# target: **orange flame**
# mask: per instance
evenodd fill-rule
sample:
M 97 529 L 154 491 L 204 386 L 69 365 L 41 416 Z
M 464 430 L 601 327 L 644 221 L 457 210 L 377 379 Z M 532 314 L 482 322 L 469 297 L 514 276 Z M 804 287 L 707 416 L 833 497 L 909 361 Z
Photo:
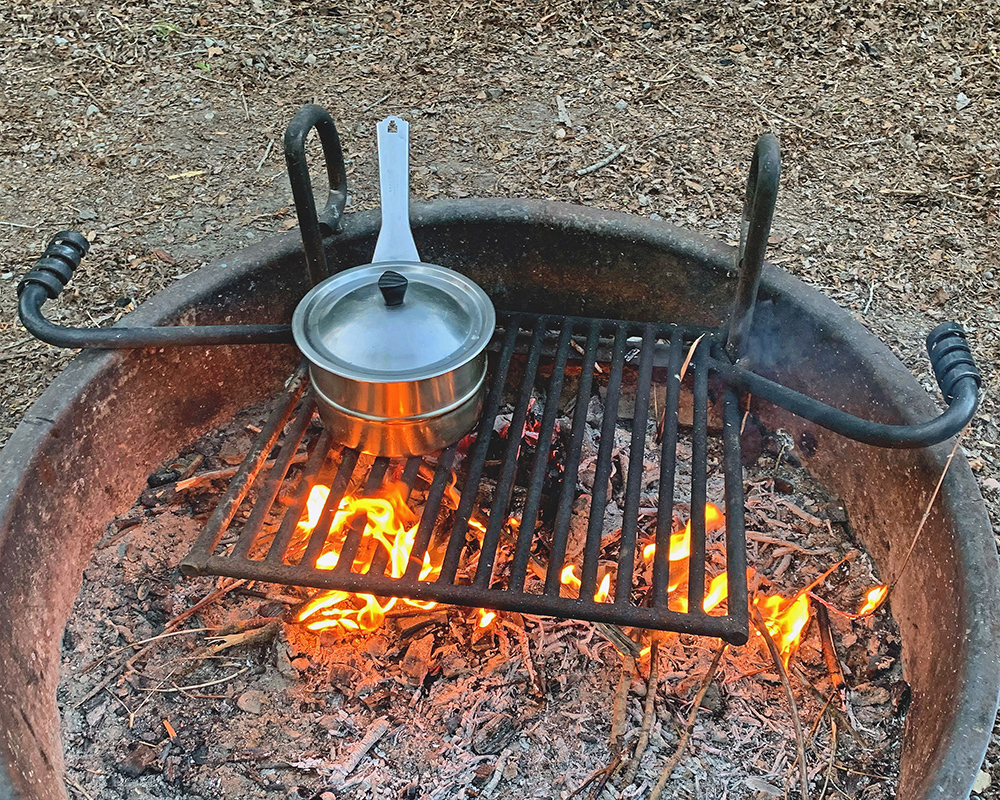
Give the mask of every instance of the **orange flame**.
M 404 504 L 401 490 L 391 489 L 383 498 L 358 498 L 348 495 L 342 499 L 333 517 L 327 542 L 315 565 L 320 569 L 332 569 L 338 564 L 340 542 L 349 525 L 356 519 L 364 518 L 364 529 L 361 535 L 362 544 L 352 566 L 355 572 L 365 572 L 381 547 L 388 556 L 387 574 L 394 578 L 401 578 L 409 565 L 418 527 L 418 517 Z M 380 626 L 386 614 L 398 601 L 410 606 L 425 610 L 433 609 L 437 603 L 398 598 L 387 598 L 384 604 L 372 595 L 328 590 L 316 596 L 303 607 L 297 616 L 298 621 L 305 622 L 308 629 L 315 631 L 338 627 L 344 630 L 372 631 Z M 329 495 L 329 487 L 317 485 L 310 492 L 303 517 L 297 526 L 304 541 L 316 525 Z M 424 553 L 419 574 L 420 580 L 432 580 L 440 571 L 440 566 L 433 564 L 429 555 Z
M 861 616 L 871 613 L 879 607 L 888 593 L 889 587 L 885 585 L 877 585 L 868 591 L 866 595 L 866 600 L 857 614 Z
M 575 565 L 569 564 L 564 567 L 560 575 L 560 580 L 562 584 L 575 591 L 578 595 L 582 585 L 581 580 L 575 576 Z M 610 589 L 611 573 L 606 573 L 594 595 L 594 602 L 607 602 L 610 595 Z
M 810 605 L 808 595 L 803 592 L 791 600 L 787 600 L 779 595 L 770 596 L 762 595 L 754 599 L 754 604 L 760 611 L 766 626 L 777 646 L 784 665 L 787 669 L 790 658 L 798 646 L 810 616 Z
M 606 602 L 609 597 L 611 574 L 607 573 L 602 580 L 597 591 L 594 596 L 595 602 Z

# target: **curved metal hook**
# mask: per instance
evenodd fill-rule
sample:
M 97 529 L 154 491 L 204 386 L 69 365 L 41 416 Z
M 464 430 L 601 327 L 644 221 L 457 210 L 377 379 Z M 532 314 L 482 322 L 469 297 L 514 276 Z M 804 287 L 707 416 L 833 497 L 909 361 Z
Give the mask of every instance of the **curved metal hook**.
M 323 235 L 336 233 L 346 205 L 347 195 L 347 178 L 339 137 L 333 120 L 324 108 L 314 103 L 301 108 L 288 125 L 284 138 L 285 157 L 311 281 L 314 285 L 329 276 L 323 244 Z M 322 211 L 317 213 L 305 150 L 306 137 L 315 127 L 322 143 L 329 183 L 328 201 Z
M 744 202 L 738 258 L 739 280 L 735 304 L 730 321 L 726 345 L 726 350 L 730 358 L 735 360 L 744 354 L 746 342 L 751 324 L 779 185 L 781 164 L 779 141 L 773 134 L 764 134 L 758 140 L 753 154 Z

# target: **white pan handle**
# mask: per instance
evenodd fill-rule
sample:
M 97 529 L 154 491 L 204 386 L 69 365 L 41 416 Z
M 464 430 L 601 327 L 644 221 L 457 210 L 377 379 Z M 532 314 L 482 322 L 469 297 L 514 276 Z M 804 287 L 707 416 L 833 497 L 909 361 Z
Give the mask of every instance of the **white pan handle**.
M 408 122 L 394 116 L 390 116 L 377 124 L 381 202 L 381 226 L 374 253 L 373 263 L 397 261 L 419 262 L 420 258 L 416 248 L 409 222 L 408 187 Z

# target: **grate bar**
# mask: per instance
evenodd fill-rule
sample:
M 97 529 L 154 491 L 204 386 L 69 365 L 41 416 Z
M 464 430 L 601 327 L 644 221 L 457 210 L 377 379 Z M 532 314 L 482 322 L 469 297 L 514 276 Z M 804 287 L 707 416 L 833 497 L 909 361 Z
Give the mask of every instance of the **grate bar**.
M 610 477 L 615 446 L 615 434 L 628 332 L 624 326 L 618 326 L 615 331 L 615 340 L 604 410 L 596 466 L 579 597 L 592 598 L 596 592 L 597 576 L 603 526 L 608 500 L 608 482 Z
M 414 543 L 403 579 L 411 584 L 416 582 L 423 568 L 424 557 L 430 543 L 446 487 L 451 477 L 451 470 L 457 447 L 453 445 L 443 451 L 436 469 L 420 519 Z
M 652 582 L 652 597 L 654 607 L 668 608 L 668 589 L 670 577 L 670 542 L 673 526 L 673 514 L 676 472 L 676 451 L 678 439 L 679 405 L 684 339 L 676 332 L 670 340 L 667 388 L 661 433 L 661 450 L 657 515 Z
M 652 376 L 655 337 L 652 325 L 646 325 L 643 330 L 639 364 L 630 450 L 621 536 L 614 599 L 615 604 L 627 603 L 630 598 L 635 562 L 639 506 L 642 488 L 642 482 L 645 466 L 644 462 L 648 415 Z
M 558 596 L 561 585 L 560 579 L 566 554 L 576 483 L 574 476 L 578 473 L 594 374 L 600 330 L 600 320 L 594 320 L 589 327 L 587 342 L 585 349 L 572 426 L 572 437 L 565 470 L 565 478 L 560 494 L 554 526 L 552 547 L 545 582 L 544 593 L 551 597 Z
M 360 517 L 350 525 L 340 549 L 338 559 L 333 571 L 340 575 L 352 571 L 354 562 L 357 557 L 363 533 L 366 527 L 367 517 Z M 366 480 L 363 492 L 363 497 L 372 497 L 382 485 L 390 462 L 388 457 L 380 457 L 375 460 Z
M 307 366 L 304 360 L 289 379 L 280 403 L 273 411 L 200 534 L 187 558 L 182 562 L 181 567 L 186 574 L 195 574 L 203 568 L 203 555 L 215 550 L 278 439 L 285 424 L 305 390 Z
M 358 450 L 344 448 L 341 453 L 341 461 L 320 515 L 309 538 L 307 547 L 299 563 L 310 568 L 314 567 L 325 546 L 333 519 L 351 481 L 359 456 Z
M 505 526 L 512 496 L 527 415 L 533 391 L 534 381 L 541 353 L 541 344 L 544 337 L 547 318 L 543 316 L 537 322 L 533 334 L 519 398 L 509 427 L 508 440 L 500 476 L 497 485 L 486 531 L 483 540 L 473 585 L 486 589 L 491 581 L 501 534 Z
M 265 484 L 232 552 L 234 558 L 247 558 L 261 531 L 267 516 L 279 493 L 298 448 L 312 419 L 315 402 L 311 396 L 301 406 L 286 439 L 281 448 Z
M 496 374 L 487 399 L 484 412 L 478 428 L 467 480 L 467 487 L 477 487 L 481 478 L 496 418 L 499 412 L 504 384 L 516 343 L 521 319 L 521 315 L 514 315 L 507 323 L 503 341 L 503 346 L 496 368 Z M 462 551 L 466 543 L 466 536 L 477 492 L 473 489 L 463 492 L 439 577 L 438 583 L 454 583 Z
M 285 513 L 278 531 L 273 540 L 264 561 L 271 563 L 280 563 L 290 543 L 306 505 L 311 487 L 306 476 L 314 476 L 331 460 L 331 436 L 325 429 L 319 436 L 305 467 L 304 476 L 291 503 Z
M 692 433 L 691 496 L 690 523 L 690 544 L 688 590 L 688 609 L 693 613 L 700 613 L 703 605 L 705 585 L 707 473 L 708 409 L 708 343 L 696 347 L 693 360 L 694 374 L 694 399 Z
M 749 626 L 748 607 L 747 565 L 742 457 L 740 441 L 742 421 L 737 397 L 731 389 L 726 389 L 723 401 L 723 432 L 726 522 L 726 556 L 728 595 L 727 614 L 737 628 L 744 629 Z
M 540 502 L 552 447 L 552 441 L 573 329 L 572 323 L 567 322 L 562 326 L 557 346 L 553 368 L 538 436 L 538 442 L 529 482 L 529 487 L 519 526 L 510 578 L 511 589 L 518 592 L 523 590 L 527 572 Z

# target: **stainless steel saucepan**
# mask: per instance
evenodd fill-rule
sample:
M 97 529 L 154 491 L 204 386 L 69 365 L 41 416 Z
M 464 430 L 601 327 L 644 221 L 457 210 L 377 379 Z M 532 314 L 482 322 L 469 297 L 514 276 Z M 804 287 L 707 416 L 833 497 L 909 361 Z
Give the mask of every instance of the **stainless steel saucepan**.
M 470 431 L 481 413 L 486 381 L 486 349 L 495 328 L 495 310 L 488 296 L 479 286 L 455 270 L 421 262 L 409 224 L 408 191 L 408 124 L 395 116 L 377 124 L 382 221 L 372 263 L 343 271 L 317 284 L 296 307 L 291 324 L 295 341 L 310 363 L 310 374 L 321 417 L 337 441 L 375 455 L 406 456 L 429 453 L 453 443 Z

